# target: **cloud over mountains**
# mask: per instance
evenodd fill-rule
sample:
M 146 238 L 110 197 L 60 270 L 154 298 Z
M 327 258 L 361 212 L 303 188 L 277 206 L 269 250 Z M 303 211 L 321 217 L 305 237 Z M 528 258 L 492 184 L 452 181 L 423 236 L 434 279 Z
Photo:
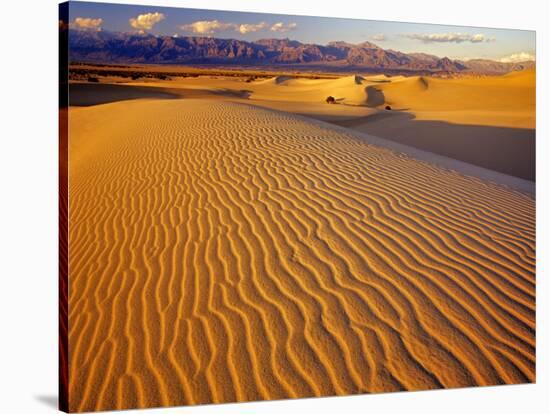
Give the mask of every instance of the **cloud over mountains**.
M 531 53 L 525 52 L 518 52 L 520 53 L 515 53 L 508 56 L 504 57 L 499 60 L 501 62 L 508 63 L 512 63 L 530 61 L 535 61 L 535 55 Z
M 135 18 L 129 19 L 130 26 L 136 29 L 141 30 L 148 30 L 152 29 L 154 25 L 161 21 L 165 19 L 165 15 L 162 13 L 157 12 L 153 13 L 140 14 Z
M 93 18 L 77 17 L 74 19 L 74 23 L 78 28 L 83 29 L 91 29 L 100 30 L 100 28 L 103 22 L 103 18 Z
M 410 34 L 404 34 L 403 36 L 410 39 L 417 40 L 421 41 L 425 43 L 464 43 L 462 42 L 478 43 L 495 41 L 495 38 L 489 37 L 482 33 L 477 34 L 457 33 L 414 33 Z
M 180 29 L 187 32 L 204 35 L 209 35 L 223 31 L 234 31 L 243 34 L 251 33 L 266 29 L 277 32 L 286 32 L 295 29 L 298 25 L 295 23 L 289 23 L 287 24 L 280 22 L 270 25 L 266 22 L 252 23 L 238 23 L 222 22 L 218 20 L 202 20 L 179 26 Z
M 287 32 L 293 30 L 297 27 L 297 23 L 291 23 L 285 24 L 281 22 L 278 22 L 271 26 L 271 31 L 280 32 Z

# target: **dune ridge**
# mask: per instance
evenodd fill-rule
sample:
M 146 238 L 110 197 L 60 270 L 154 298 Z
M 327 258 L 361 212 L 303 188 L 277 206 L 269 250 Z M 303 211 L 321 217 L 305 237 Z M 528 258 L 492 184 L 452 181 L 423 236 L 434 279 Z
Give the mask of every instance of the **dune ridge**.
M 369 143 L 351 131 L 287 114 L 238 103 L 200 99 L 127 101 L 70 110 L 69 179 L 69 279 L 70 409 L 84 411 L 377 392 L 532 382 L 535 378 L 535 197 L 458 173 Z
M 217 99 L 247 102 L 262 107 L 293 113 L 328 122 L 374 136 L 532 182 L 536 182 L 536 73 L 534 68 L 498 76 L 476 77 L 470 76 L 446 79 L 423 76 L 410 77 L 377 75 L 373 76 L 350 75 L 337 78 L 313 78 L 310 73 L 306 77 L 282 75 L 261 80 L 251 77 L 200 76 L 162 81 L 144 79 L 130 82 L 116 77 L 102 78 L 102 84 L 71 83 L 71 105 L 87 105 L 127 99 L 154 98 Z M 334 104 L 327 105 L 326 100 L 330 96 L 334 98 Z
M 391 105 L 394 109 L 402 109 L 415 114 L 416 119 L 444 121 L 464 125 L 476 125 L 534 129 L 536 114 L 535 108 L 536 102 L 536 73 L 534 68 L 493 77 L 445 79 L 417 76 L 406 78 L 394 79 L 390 82 L 373 85 L 371 90 L 376 90 L 383 100 L 380 104 L 386 103 Z

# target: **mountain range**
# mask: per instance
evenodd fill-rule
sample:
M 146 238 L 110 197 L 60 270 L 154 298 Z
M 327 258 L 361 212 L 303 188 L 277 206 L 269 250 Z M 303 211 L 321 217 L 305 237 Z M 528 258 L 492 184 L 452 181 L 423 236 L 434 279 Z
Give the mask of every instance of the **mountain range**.
M 340 71 L 350 69 L 360 69 L 368 71 L 435 73 L 450 73 L 473 72 L 483 74 L 496 74 L 525 69 L 534 65 L 531 61 L 515 63 L 509 63 L 480 59 L 463 61 L 421 53 L 405 53 L 380 47 L 370 42 L 355 44 L 339 41 L 331 42 L 326 45 L 309 44 L 289 39 L 264 39 L 250 42 L 241 40 L 191 36 L 183 37 L 103 31 L 77 30 L 69 29 L 69 54 L 71 62 L 132 63 L 163 64 L 211 64 L 265 66 L 271 67 L 280 65 L 306 67 L 318 70 Z

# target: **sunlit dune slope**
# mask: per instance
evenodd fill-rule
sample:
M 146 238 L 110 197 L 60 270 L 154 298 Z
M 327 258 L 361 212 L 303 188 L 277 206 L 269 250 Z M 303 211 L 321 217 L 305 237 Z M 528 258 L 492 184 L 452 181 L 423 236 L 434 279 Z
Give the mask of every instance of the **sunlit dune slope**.
M 331 114 L 326 120 L 340 120 L 348 114 L 346 118 L 365 117 L 373 113 L 368 108 L 383 108 L 389 104 L 392 109 L 412 114 L 416 120 L 432 120 L 464 125 L 489 126 L 519 129 L 535 129 L 535 68 L 500 76 L 474 77 L 463 77 L 451 79 L 417 76 L 410 77 L 398 76 L 389 77 L 384 75 L 366 76 L 355 75 L 332 79 L 311 79 L 287 76 L 280 76 L 248 83 L 241 79 L 204 77 L 176 79 L 169 81 L 139 81 L 124 84 L 136 88 L 128 90 L 119 84 L 114 91 L 95 91 L 103 96 L 103 102 L 110 102 L 109 96 L 115 93 L 126 99 L 139 95 L 152 97 L 155 89 L 166 97 L 181 96 L 188 98 L 224 98 L 245 99 L 264 106 L 279 109 L 285 105 L 287 111 L 321 118 L 325 115 Z M 74 92 L 75 102 L 88 102 L 91 96 L 90 89 L 109 88 L 105 85 L 76 84 L 73 89 L 86 88 L 82 93 Z M 334 97 L 338 105 L 324 105 L 327 96 Z M 363 107 L 362 111 L 350 108 Z
M 495 77 L 446 79 L 423 77 L 402 78 L 366 87 L 368 98 L 373 107 L 382 109 L 389 105 L 391 111 L 382 110 L 374 115 L 335 122 L 343 126 L 469 163 L 531 181 L 536 180 L 535 155 L 535 126 L 536 122 L 535 93 L 535 70 L 528 70 Z
M 128 101 L 70 110 L 69 235 L 70 406 L 72 410 L 112 409 L 405 390 L 414 390 L 535 381 L 535 199 L 496 185 L 450 171 L 368 143 L 356 133 L 291 115 L 232 102 L 185 99 Z
M 417 120 L 439 120 L 462 124 L 469 124 L 518 128 L 535 128 L 535 69 L 530 69 L 519 72 L 512 72 L 503 76 L 476 78 L 443 79 L 424 77 L 411 77 L 380 84 L 373 87 L 376 91 L 370 88 L 370 93 L 382 92 L 384 103 L 390 104 L 395 109 L 403 109 L 415 113 Z
M 226 94 L 231 91 L 235 97 L 235 92 L 247 93 L 247 98 L 256 101 L 282 101 L 290 103 L 296 102 L 325 103 L 327 96 L 333 96 L 338 103 L 350 105 L 366 105 L 367 101 L 366 87 L 371 84 L 377 85 L 387 77 L 383 76 L 363 77 L 356 74 L 335 79 L 318 79 L 296 78 L 289 76 L 279 76 L 247 83 L 241 80 L 233 78 L 220 78 L 212 79 L 207 77 L 178 79 L 167 82 L 152 81 L 127 83 L 127 85 L 142 86 L 171 87 L 185 89 L 189 91 L 209 91 L 213 94 Z
M 311 79 L 280 76 L 248 83 L 230 78 L 213 79 L 203 78 L 193 78 L 164 82 L 133 82 L 132 85 L 180 88 L 186 89 L 188 97 L 198 97 L 227 95 L 249 99 L 255 102 L 284 102 L 290 105 L 289 111 L 293 113 L 296 103 L 317 105 L 323 103 L 328 96 L 333 96 L 338 104 L 350 106 L 365 106 L 373 108 L 389 105 L 395 110 L 403 110 L 414 114 L 417 120 L 436 120 L 460 124 L 505 127 L 512 128 L 535 128 L 535 68 L 500 76 L 474 77 L 462 77 L 454 79 L 446 79 L 418 76 L 409 77 L 399 76 L 388 77 L 384 75 L 368 76 L 353 75 L 334 79 Z
M 348 76 L 337 79 L 312 79 L 281 77 L 281 76 L 266 80 L 257 82 L 252 88 L 253 93 L 251 97 L 255 100 L 276 100 L 306 102 L 324 102 L 328 96 L 333 96 L 338 103 L 354 105 L 363 105 L 367 103 L 366 84 L 365 78 L 358 75 Z

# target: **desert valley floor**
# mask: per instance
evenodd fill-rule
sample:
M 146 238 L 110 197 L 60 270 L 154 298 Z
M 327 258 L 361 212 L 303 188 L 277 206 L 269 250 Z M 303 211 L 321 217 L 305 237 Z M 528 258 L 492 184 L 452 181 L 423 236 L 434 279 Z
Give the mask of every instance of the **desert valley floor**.
M 534 71 L 486 79 L 456 80 L 401 78 L 392 83 L 364 84 L 363 78 L 349 77 L 333 80 L 268 79 L 230 89 L 229 81 L 212 79 L 208 91 L 202 78 L 181 80 L 185 87 L 136 83 L 133 90 L 122 85 L 73 83 L 74 104 L 69 110 L 69 282 L 70 406 L 72 410 L 99 410 L 441 388 L 531 382 L 535 380 L 535 193 L 529 165 L 520 155 L 512 167 L 503 144 L 494 168 L 476 160 L 473 148 L 447 159 L 463 146 L 435 141 L 460 139 L 460 130 L 475 138 L 491 127 L 503 141 L 522 148 L 534 126 L 534 96 L 523 97 L 513 85 L 534 80 Z M 411 112 L 418 123 L 432 122 L 426 143 L 409 148 L 369 135 L 368 116 L 394 117 L 389 129 L 409 125 Z M 449 100 L 447 87 L 470 104 L 469 115 Z M 325 105 L 326 91 L 343 100 L 341 104 Z M 435 154 L 423 152 L 430 145 L 453 147 Z M 377 107 L 390 102 L 393 106 L 390 116 Z M 463 130 L 445 129 L 446 124 L 460 125 Z M 437 99 L 442 110 L 433 110 Z

